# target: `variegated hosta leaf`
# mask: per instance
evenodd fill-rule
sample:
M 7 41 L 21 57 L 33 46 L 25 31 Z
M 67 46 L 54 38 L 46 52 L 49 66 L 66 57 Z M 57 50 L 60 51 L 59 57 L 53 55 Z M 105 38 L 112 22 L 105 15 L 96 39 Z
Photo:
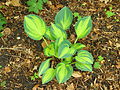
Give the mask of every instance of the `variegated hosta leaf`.
M 86 37 L 90 32 L 92 28 L 92 23 L 91 16 L 88 16 L 84 17 L 79 20 L 78 21 L 75 25 L 75 29 L 77 36 L 78 40 L 79 39 Z
M 63 8 L 59 11 L 55 17 L 55 24 L 62 28 L 64 30 L 65 30 L 69 29 L 73 19 L 73 16 L 71 10 L 67 7 L 65 7 Z
M 67 40 L 66 40 L 62 41 L 62 42 L 59 47 L 58 50 L 58 58 L 63 58 L 70 57 L 68 54 L 70 49 L 71 48 L 69 48 L 71 43 Z
M 50 31 L 50 27 L 47 27 L 46 32 L 44 36 L 48 39 L 51 40 L 55 40 L 55 39 L 52 35 L 52 33 Z
M 52 36 L 56 39 L 60 38 L 61 37 L 65 38 L 66 39 L 67 38 L 67 34 L 66 33 L 63 29 L 59 27 L 55 24 L 51 24 L 51 29 L 50 29 Z
M 64 40 L 64 38 L 63 37 L 59 37 L 61 38 L 56 39 L 55 44 L 55 50 L 58 51 L 58 49 L 61 44 Z
M 69 58 L 65 58 L 64 61 L 68 63 L 71 63 L 73 58 L 71 57 L 67 57 Z
M 34 40 L 41 40 L 46 31 L 46 27 L 45 23 L 40 17 L 36 15 L 31 14 L 24 17 L 24 27 L 25 31 L 30 38 Z
M 43 74 L 42 79 L 42 84 L 44 84 L 52 80 L 55 76 L 55 69 L 51 68 L 47 69 L 47 71 Z
M 53 58 L 50 58 L 46 60 L 47 61 L 42 62 L 39 68 L 38 75 L 39 76 L 46 72 L 46 71 L 49 67 L 50 65 L 50 60 Z
M 93 64 L 94 59 L 93 58 L 92 54 L 85 50 L 80 50 L 77 54 L 76 58 L 75 56 L 76 61 L 77 61 L 84 64 Z
M 85 47 L 85 45 L 80 43 L 76 43 L 71 46 L 71 47 L 77 49 L 75 50 L 79 50 Z
M 80 69 L 82 71 L 88 71 L 92 72 L 92 65 L 90 64 L 85 64 L 77 62 L 75 64 L 76 68 Z
M 69 64 L 61 63 L 59 63 L 56 68 L 56 78 L 60 84 L 61 83 L 66 82 L 72 75 L 73 71 L 73 67 Z
M 55 47 L 55 43 L 53 42 L 52 41 L 49 45 L 44 48 L 44 54 L 47 56 L 55 56 L 56 54 Z

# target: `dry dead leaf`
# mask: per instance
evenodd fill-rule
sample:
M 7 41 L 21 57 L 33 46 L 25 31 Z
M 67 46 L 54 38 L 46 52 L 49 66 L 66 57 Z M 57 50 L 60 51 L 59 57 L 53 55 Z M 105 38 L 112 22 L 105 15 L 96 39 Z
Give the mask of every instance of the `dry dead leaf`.
M 112 1 L 113 0 L 100 0 L 100 1 L 105 3 L 105 4 Z
M 34 90 L 44 90 L 44 89 L 39 87 L 39 84 L 37 84 L 31 89 Z
M 8 66 L 4 68 L 4 72 L 7 73 L 11 72 L 11 68 Z
M 81 73 L 78 71 L 74 71 L 72 75 L 72 76 L 76 78 L 81 77 L 82 77 Z
M 120 66 L 120 62 L 117 62 L 116 68 L 117 67 L 119 70 Z
M 70 85 L 68 85 L 66 89 L 69 90 L 75 90 L 74 85 L 72 82 Z
M 7 0 L 7 2 L 5 3 L 8 7 L 11 3 L 13 6 L 21 6 L 20 1 L 21 0 Z
M 42 45 L 43 49 L 44 48 L 47 46 L 44 40 L 41 45 Z M 48 44 L 50 44 L 50 41 L 47 41 Z
M 6 28 L 3 30 L 3 34 L 7 36 L 11 34 L 11 32 L 10 28 Z

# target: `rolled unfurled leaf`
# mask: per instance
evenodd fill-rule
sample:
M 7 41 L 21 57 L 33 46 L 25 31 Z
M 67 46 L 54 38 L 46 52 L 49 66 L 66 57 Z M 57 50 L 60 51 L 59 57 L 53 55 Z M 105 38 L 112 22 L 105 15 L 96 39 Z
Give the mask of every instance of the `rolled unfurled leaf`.
M 36 15 L 31 14 L 24 17 L 24 27 L 25 31 L 30 38 L 34 40 L 41 40 L 46 31 L 46 27 L 45 23 L 40 17 Z
M 66 33 L 63 29 L 59 27 L 55 24 L 52 24 L 51 22 L 51 29 L 50 29 L 52 36 L 56 39 L 61 38 L 59 37 L 63 37 L 65 40 L 67 38 L 67 34 Z
M 39 68 L 38 75 L 39 76 L 46 72 L 46 71 L 49 67 L 50 66 L 50 62 L 51 58 L 47 59 L 46 61 L 42 62 Z
M 42 84 L 44 84 L 52 80 L 55 76 L 55 69 L 51 68 L 47 69 L 47 71 L 43 74 L 42 79 Z
M 93 58 L 92 54 L 85 50 L 80 50 L 75 58 L 77 62 L 79 62 L 85 64 L 93 64 L 94 59 Z
M 62 8 L 60 11 L 59 11 L 55 17 L 55 24 L 62 28 L 64 30 L 70 29 L 69 28 L 72 22 L 73 18 L 73 16 L 71 10 L 67 7 Z
M 86 37 L 90 32 L 92 28 L 92 23 L 91 16 L 88 16 L 84 17 L 79 20 L 78 21 L 75 25 L 75 29 L 77 36 L 78 40 L 79 39 Z
M 69 64 L 61 63 L 59 63 L 56 68 L 56 78 L 60 84 L 61 83 L 66 82 L 72 75 L 73 71 L 73 67 Z

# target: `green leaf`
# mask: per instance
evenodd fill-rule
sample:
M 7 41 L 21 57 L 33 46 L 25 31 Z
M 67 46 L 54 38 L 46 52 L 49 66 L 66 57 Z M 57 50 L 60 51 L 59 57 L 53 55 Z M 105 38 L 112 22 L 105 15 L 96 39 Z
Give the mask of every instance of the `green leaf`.
M 28 6 L 29 12 L 33 12 L 38 13 L 40 9 L 41 11 L 43 9 L 42 6 L 43 8 L 43 3 L 45 3 L 49 0 L 31 0 L 27 1 L 27 4 L 29 7 Z
M 4 66 L 0 65 L 0 69 Z
M 61 44 L 64 40 L 64 38 L 63 37 L 59 37 L 61 38 L 56 39 L 55 44 L 55 50 L 58 51 L 58 49 Z
M 46 27 L 45 23 L 40 17 L 36 15 L 31 14 L 24 17 L 24 27 L 25 31 L 30 38 L 34 40 L 41 40 L 46 31 Z
M 74 14 L 74 17 L 78 17 L 78 20 L 82 18 L 79 14 L 78 12 L 74 12 L 73 16 Z
M 76 43 L 71 46 L 71 47 L 77 49 L 75 50 L 79 50 L 87 46 L 83 45 L 85 44 L 78 43 Z
M 46 60 L 47 61 L 42 62 L 39 68 L 38 75 L 39 76 L 46 72 L 46 71 L 49 67 L 50 65 L 50 60 L 53 58 L 50 58 Z
M 76 60 L 77 61 L 84 64 L 93 64 L 94 59 L 93 58 L 92 54 L 85 50 L 80 50 L 75 58 Z
M 80 39 L 86 37 L 90 32 L 92 28 L 92 23 L 91 16 L 88 16 L 84 17 L 78 20 L 78 21 L 75 25 L 75 31 L 77 35 L 77 38 Z
M 94 68 L 99 69 L 101 66 L 99 62 L 95 62 L 94 64 Z
M 55 17 L 55 24 L 62 28 L 64 30 L 65 30 L 69 29 L 73 19 L 73 16 L 71 10 L 67 7 L 65 7 L 63 8 L 59 11 Z
M 49 45 L 44 48 L 44 54 L 47 56 L 55 56 L 56 55 L 54 42 L 51 42 Z
M 55 76 L 55 69 L 51 68 L 47 69 L 47 71 L 43 74 L 42 79 L 42 84 L 44 84 L 52 80 Z
M 63 58 L 70 57 L 69 55 L 67 56 L 64 55 L 68 54 L 68 52 L 70 48 L 69 49 L 70 43 L 68 40 L 64 40 L 60 45 L 58 49 L 58 58 Z
M 6 20 L 6 19 L 2 14 L 1 12 L 0 15 L 0 30 L 1 32 L 4 28 L 3 29 L 3 25 L 7 23 Z M 2 34 L 0 34 L 0 37 L 2 37 Z
M 0 37 L 4 36 L 2 35 L 4 34 L 0 33 Z
M 45 3 L 49 0 L 43 0 L 44 4 Z
M 0 81 L 0 86 L 3 87 L 7 86 L 6 85 L 6 81 L 2 81 L 1 83 Z
M 34 76 L 35 78 L 39 78 L 39 77 L 35 71 Z
M 72 75 L 73 71 L 73 67 L 71 65 L 63 63 L 59 63 L 56 68 L 56 78 L 60 84 L 61 83 L 66 82 Z
M 51 29 L 50 29 L 52 36 L 56 39 L 62 37 L 66 39 L 67 37 L 67 35 L 65 31 L 56 25 L 55 24 L 51 24 Z
M 75 64 L 76 68 L 80 69 L 82 71 L 88 71 L 92 72 L 92 65 L 90 64 L 85 64 L 77 62 Z
M 51 40 L 55 40 L 55 38 L 51 35 L 50 28 L 51 27 L 47 27 L 47 28 L 46 32 L 44 36 L 48 39 Z
M 98 56 L 98 60 L 101 61 L 105 60 L 104 59 L 102 56 Z
M 74 17 L 78 17 L 79 15 L 79 13 L 77 12 L 75 12 L 73 13 Z
M 110 11 L 108 11 L 106 12 L 107 18 L 108 18 L 115 15 L 116 14 Z
M 73 58 L 71 57 L 67 57 L 69 58 L 65 58 L 64 61 L 68 63 L 71 63 Z

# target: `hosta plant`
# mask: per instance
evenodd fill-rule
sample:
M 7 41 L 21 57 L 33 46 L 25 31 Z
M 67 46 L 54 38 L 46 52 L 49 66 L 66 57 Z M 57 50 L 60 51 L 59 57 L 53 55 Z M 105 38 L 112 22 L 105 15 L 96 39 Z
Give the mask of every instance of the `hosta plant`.
M 90 32 L 92 28 L 92 23 L 91 16 L 87 16 L 83 17 L 77 21 L 74 28 L 77 36 L 75 41 L 76 42 L 72 43 L 68 40 L 68 36 L 66 32 L 66 30 L 69 30 L 73 20 L 73 15 L 71 11 L 68 7 L 64 7 L 59 11 L 55 17 L 55 23 L 51 23 L 51 26 L 47 26 L 43 20 L 38 16 L 32 14 L 25 16 L 24 21 L 24 28 L 26 33 L 31 39 L 35 40 L 39 40 L 43 39 L 46 43 L 47 46 L 44 49 L 44 54 L 49 57 L 49 58 L 42 62 L 39 68 L 38 75 L 39 76 L 43 75 L 42 76 L 42 84 L 44 84 L 50 81 L 54 78 L 56 78 L 59 83 L 63 83 L 67 81 L 72 75 L 74 68 L 73 70 L 73 66 L 82 71 L 92 71 L 92 65 L 94 60 L 92 54 L 89 52 L 85 50 L 81 50 L 86 46 L 82 44 L 77 42 L 78 39 L 81 39 L 87 36 Z M 55 60 L 59 60 L 59 63 L 56 65 L 51 65 L 51 62 L 55 62 Z M 48 44 L 46 39 L 52 40 L 50 44 Z

